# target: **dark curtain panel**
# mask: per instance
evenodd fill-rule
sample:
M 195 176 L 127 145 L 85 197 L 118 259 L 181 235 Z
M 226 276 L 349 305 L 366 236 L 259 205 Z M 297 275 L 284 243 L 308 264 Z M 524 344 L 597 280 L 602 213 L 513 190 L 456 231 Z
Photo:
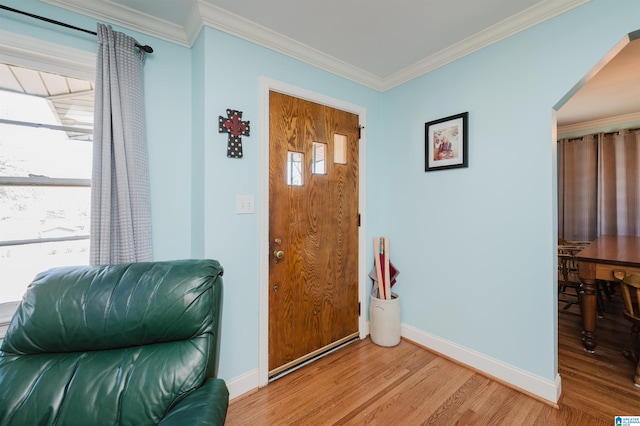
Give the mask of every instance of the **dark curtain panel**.
M 559 237 L 572 241 L 590 241 L 596 238 L 598 229 L 597 220 L 598 205 L 597 198 L 598 140 L 597 135 L 589 135 L 581 138 L 569 139 L 563 139 L 558 142 L 558 201 L 559 211 L 558 215 Z
M 570 241 L 591 241 L 602 235 L 640 235 L 640 130 L 626 131 L 613 133 L 588 135 L 581 138 L 558 140 L 558 236 Z
M 623 235 L 640 236 L 640 151 L 639 147 L 640 131 L 623 131 L 603 135 L 600 142 L 598 191 L 600 195 L 599 200 L 599 235 Z

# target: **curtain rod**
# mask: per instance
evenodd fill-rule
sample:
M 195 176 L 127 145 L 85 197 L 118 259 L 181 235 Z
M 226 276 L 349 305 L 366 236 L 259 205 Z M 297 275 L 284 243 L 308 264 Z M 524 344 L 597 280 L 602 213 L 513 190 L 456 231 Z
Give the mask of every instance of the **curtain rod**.
M 2 5 L 0 5 L 0 9 L 3 9 L 12 12 L 21 14 L 50 23 L 72 29 L 90 34 L 96 35 L 97 37 L 97 32 L 92 31 L 54 20 L 44 17 L 22 11 Z M 147 53 L 153 53 L 153 49 L 147 45 L 141 45 L 136 42 L 135 46 Z
M 627 129 L 621 129 L 617 131 L 604 133 L 604 135 L 610 135 L 617 134 L 619 135 L 622 130 L 622 132 L 626 131 L 631 132 L 635 131 L 640 130 L 640 128 L 629 128 Z
M 572 138 L 568 138 L 567 141 L 570 142 L 578 140 L 582 140 L 586 136 L 593 136 L 596 138 L 598 138 L 600 134 L 603 134 L 605 136 L 617 134 L 618 135 L 622 132 L 626 131 L 628 132 L 632 132 L 640 130 L 640 128 L 629 128 L 627 129 L 621 129 L 617 131 L 609 132 L 605 133 L 594 133 L 592 134 L 579 137 Z M 561 141 L 559 139 L 557 142 Z

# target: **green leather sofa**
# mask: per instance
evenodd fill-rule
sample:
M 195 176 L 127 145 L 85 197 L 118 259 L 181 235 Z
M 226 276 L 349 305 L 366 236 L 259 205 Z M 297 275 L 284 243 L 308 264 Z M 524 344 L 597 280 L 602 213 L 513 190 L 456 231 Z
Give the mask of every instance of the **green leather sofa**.
M 223 270 L 216 260 L 182 260 L 105 266 L 60 267 L 39 274 L 27 290 L 12 320 L 0 347 L 0 425 L 197 425 L 224 424 L 229 396 L 225 382 L 216 377 Z

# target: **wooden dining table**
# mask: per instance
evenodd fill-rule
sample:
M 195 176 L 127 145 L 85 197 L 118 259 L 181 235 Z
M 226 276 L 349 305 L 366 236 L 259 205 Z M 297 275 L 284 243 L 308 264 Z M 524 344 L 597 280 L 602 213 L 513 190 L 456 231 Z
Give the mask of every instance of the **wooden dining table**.
M 614 236 L 604 235 L 599 237 L 575 255 L 578 262 L 578 274 L 580 281 L 579 300 L 583 326 L 582 341 L 585 351 L 594 352 L 597 344 L 596 340 L 597 298 L 597 281 L 617 282 L 623 279 L 627 274 L 640 274 L 640 237 L 632 236 Z

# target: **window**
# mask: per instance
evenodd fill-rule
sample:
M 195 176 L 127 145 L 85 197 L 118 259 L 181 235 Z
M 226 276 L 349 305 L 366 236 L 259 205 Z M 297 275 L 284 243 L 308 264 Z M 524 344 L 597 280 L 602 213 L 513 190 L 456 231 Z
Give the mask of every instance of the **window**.
M 287 170 L 287 184 L 290 186 L 303 186 L 304 181 L 303 176 L 304 178 L 303 168 L 304 154 L 299 152 L 288 151 Z
M 313 142 L 312 151 L 313 156 L 312 167 L 312 174 L 319 174 L 323 175 L 327 173 L 326 166 L 326 149 L 327 145 L 323 143 L 317 142 Z
M 26 288 L 38 272 L 56 266 L 89 264 L 90 205 L 94 82 L 11 65 L 0 64 L 0 307 L 21 299 Z M 0 314 L 0 327 L 4 318 Z
M 334 164 L 347 164 L 347 135 L 334 134 Z

